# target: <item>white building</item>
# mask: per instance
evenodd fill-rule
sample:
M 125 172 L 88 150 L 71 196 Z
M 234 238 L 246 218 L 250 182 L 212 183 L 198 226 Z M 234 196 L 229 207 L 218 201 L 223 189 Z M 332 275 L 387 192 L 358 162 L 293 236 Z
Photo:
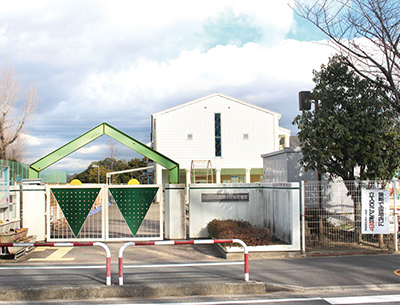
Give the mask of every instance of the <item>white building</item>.
M 151 139 L 153 148 L 179 164 L 180 168 L 180 182 L 188 184 L 191 180 L 191 166 L 198 168 L 202 166 L 199 160 L 210 161 L 213 175 L 213 183 L 263 182 L 263 160 L 261 155 L 278 150 L 289 144 L 290 130 L 279 127 L 280 114 L 220 93 L 216 93 L 157 113 L 152 115 L 152 132 Z M 156 164 L 156 184 L 168 183 L 168 171 Z

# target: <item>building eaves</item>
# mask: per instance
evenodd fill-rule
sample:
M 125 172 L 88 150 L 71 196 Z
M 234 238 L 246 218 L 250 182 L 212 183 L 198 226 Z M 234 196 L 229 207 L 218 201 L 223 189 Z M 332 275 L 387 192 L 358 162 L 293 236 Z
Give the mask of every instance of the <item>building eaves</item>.
M 259 111 L 260 111 L 274 115 L 278 116 L 278 119 L 280 119 L 282 115 L 281 114 L 267 109 L 247 102 L 240 100 L 237 99 L 224 94 L 220 93 L 217 92 L 201 98 L 182 104 L 178 105 L 174 107 L 163 110 L 152 115 L 155 117 L 169 113 L 183 108 L 192 105 L 199 103 L 216 96 L 219 96 L 247 107 L 250 107 Z

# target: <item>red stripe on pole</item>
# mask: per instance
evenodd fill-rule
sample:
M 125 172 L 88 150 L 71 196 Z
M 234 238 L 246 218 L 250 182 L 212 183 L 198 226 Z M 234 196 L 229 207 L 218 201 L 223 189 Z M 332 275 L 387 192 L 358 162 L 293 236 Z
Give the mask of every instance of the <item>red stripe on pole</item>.
M 233 240 L 214 240 L 214 243 L 233 243 Z
M 123 257 L 119 257 L 119 278 L 122 278 L 123 276 Z
M 15 245 L 12 243 L 0 243 L 0 247 L 12 247 Z
M 106 260 L 106 270 L 107 278 L 110 277 L 111 277 L 111 257 L 107 257 Z
M 194 240 L 184 240 L 182 241 L 174 241 L 174 244 L 194 244 Z
M 246 253 L 244 254 L 244 258 L 245 272 L 246 274 L 249 273 L 249 262 L 248 253 Z
M 155 245 L 155 242 L 135 242 L 135 246 L 138 246 L 143 245 L 141 246 L 148 245 Z
M 76 242 L 72 243 L 74 247 L 75 246 L 93 246 L 94 243 L 93 242 L 83 243 L 74 243 Z
M 50 246 L 55 246 L 55 243 L 34 243 L 34 246 L 37 247 L 43 246 L 47 246 L 52 247 Z

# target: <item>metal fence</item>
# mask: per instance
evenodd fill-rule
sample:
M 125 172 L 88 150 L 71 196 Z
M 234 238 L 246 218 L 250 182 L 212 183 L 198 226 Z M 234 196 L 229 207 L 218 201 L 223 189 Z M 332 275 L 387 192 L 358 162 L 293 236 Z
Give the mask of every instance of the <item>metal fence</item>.
M 109 192 L 108 188 L 104 188 L 97 197 L 86 218 L 79 233 L 75 238 L 80 241 L 115 241 L 138 240 L 161 240 L 163 235 L 162 216 L 163 205 L 154 202 L 151 204 L 147 213 L 135 236 L 133 236 L 123 216 L 111 194 Z M 70 241 L 75 240 L 74 235 L 53 193 L 49 190 L 58 186 L 50 186 L 47 193 L 48 198 L 47 207 L 50 212 L 48 216 L 48 241 Z M 106 192 L 105 197 L 102 192 Z M 67 186 L 59 186 L 64 188 Z
M 0 159 L 0 165 L 10 167 L 10 182 L 9 180 L 10 185 L 15 185 L 13 184 L 22 182 L 22 179 L 26 179 L 29 178 L 29 165 L 28 165 L 13 161 Z M 50 169 L 46 169 L 40 172 L 40 177 L 44 183 L 67 183 L 67 172 L 63 171 L 56 170 Z
M 394 229 L 393 204 L 393 182 L 389 181 L 337 181 L 333 182 L 323 181 L 310 181 L 304 183 L 305 228 L 305 244 L 307 251 L 325 249 L 346 251 L 347 250 L 364 250 L 369 249 L 390 250 L 394 249 L 393 235 Z M 371 235 L 361 234 L 361 189 L 390 189 L 391 211 L 391 234 L 386 235 L 378 234 Z M 400 198 L 398 194 L 396 198 Z

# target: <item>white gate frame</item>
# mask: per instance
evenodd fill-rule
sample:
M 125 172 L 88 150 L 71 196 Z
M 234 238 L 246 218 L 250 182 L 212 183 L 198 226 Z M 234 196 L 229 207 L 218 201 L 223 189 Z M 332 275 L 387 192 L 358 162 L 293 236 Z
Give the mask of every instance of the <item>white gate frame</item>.
M 150 240 L 163 240 L 163 202 L 158 203 L 159 205 L 159 234 L 155 237 L 133 237 L 111 238 L 109 236 L 109 214 L 108 197 L 110 188 L 140 188 L 157 187 L 159 188 L 158 192 L 162 191 L 162 185 L 150 184 L 152 185 L 118 185 L 96 184 L 85 184 L 81 185 L 46 185 L 46 241 L 52 242 L 59 241 L 80 241 L 84 242 L 91 241 L 127 241 Z M 98 196 L 102 210 L 101 223 L 101 238 L 76 238 L 72 236 L 71 238 L 55 238 L 50 236 L 51 230 L 51 189 L 62 189 L 69 188 L 73 189 L 82 188 L 100 188 L 100 191 Z M 58 204 L 57 202 L 58 208 L 60 208 Z

